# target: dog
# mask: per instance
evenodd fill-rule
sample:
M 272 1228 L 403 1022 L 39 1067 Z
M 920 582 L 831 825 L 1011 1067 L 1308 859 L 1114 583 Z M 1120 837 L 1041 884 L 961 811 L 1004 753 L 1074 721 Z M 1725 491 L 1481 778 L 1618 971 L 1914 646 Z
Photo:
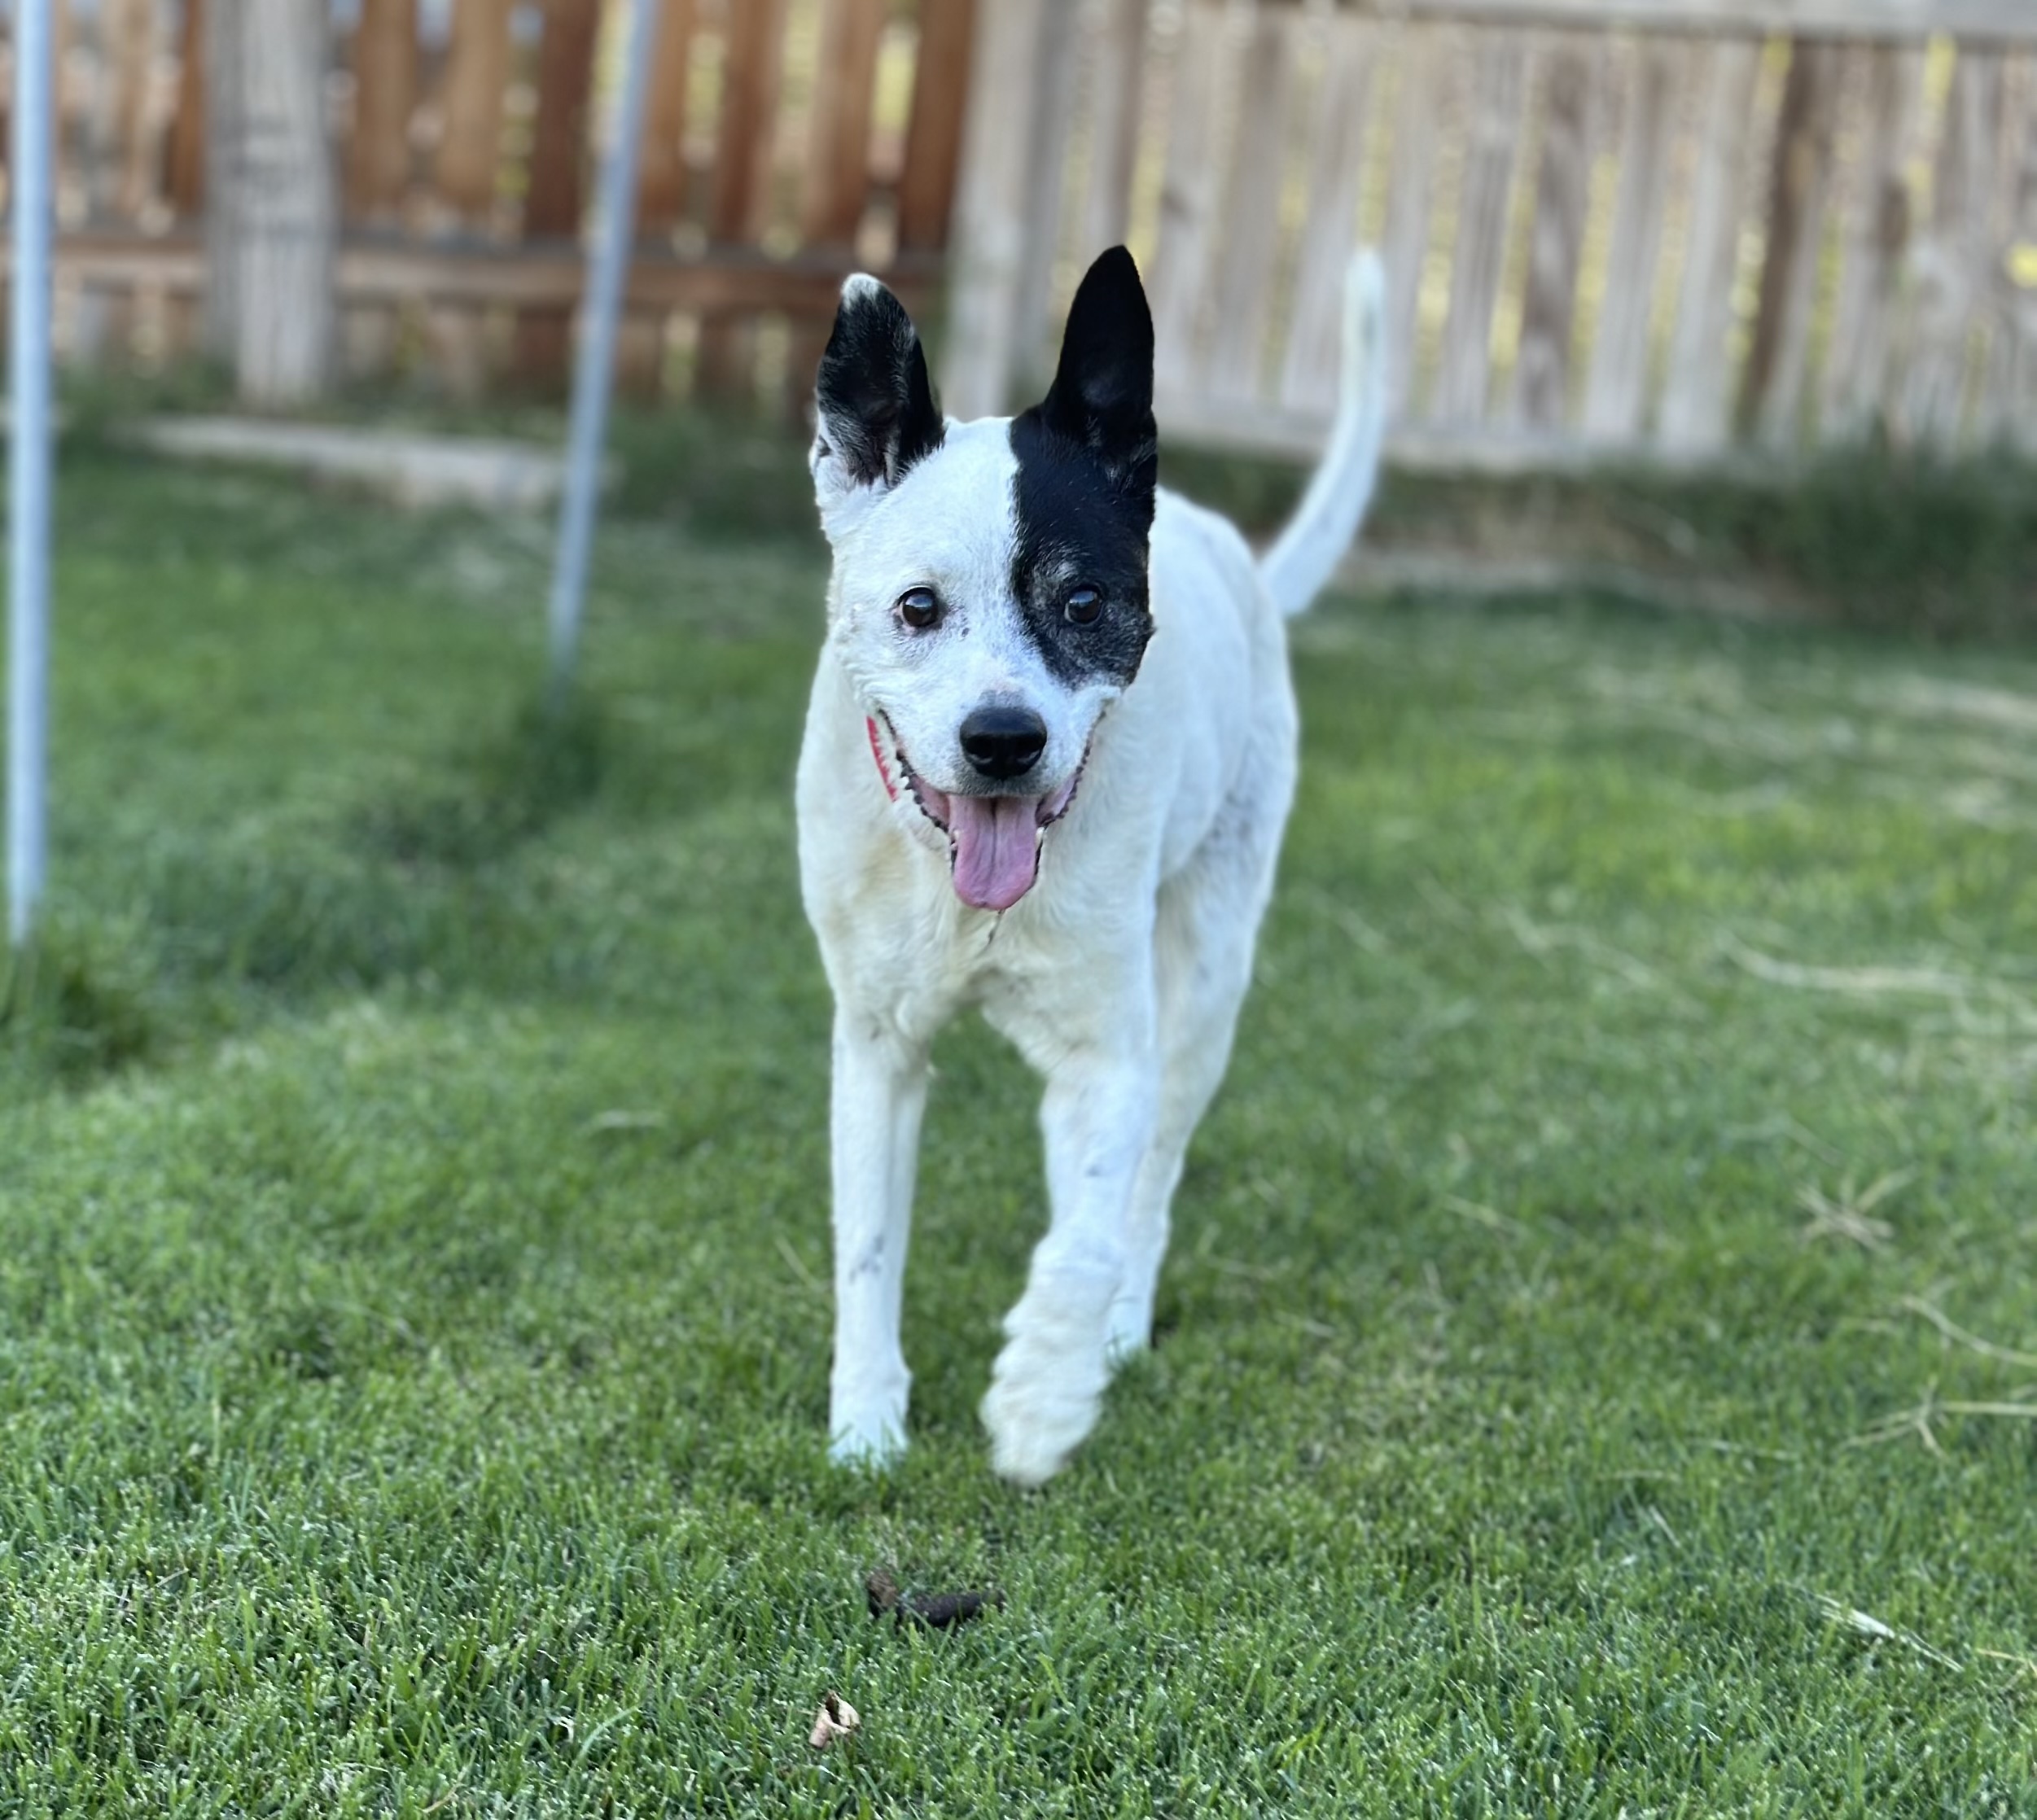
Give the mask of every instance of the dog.
M 999 1474 L 1027 1486 L 1054 1476 L 1091 1430 L 1113 1367 L 1149 1345 L 1157 1280 L 1187 1145 L 1224 1071 L 1297 777 L 1297 719 L 1282 622 L 1307 607 L 1357 533 L 1378 470 L 1385 397 L 1379 268 L 1369 252 L 1354 259 L 1346 284 L 1339 404 L 1330 446 L 1291 523 L 1262 561 L 1228 520 L 1158 487 L 1152 319 L 1133 259 L 1119 247 L 1097 258 L 1073 297 L 1055 375 L 1043 401 L 1014 418 L 948 422 L 936 408 L 918 332 L 896 297 L 867 274 L 848 279 L 817 375 L 810 470 L 832 561 L 823 640 L 795 783 L 802 895 L 833 992 L 831 1157 L 836 1321 L 830 1393 L 830 1454 L 839 1462 L 882 1467 L 904 1450 L 909 1376 L 900 1345 L 900 1299 L 931 1043 L 943 1024 L 973 1004 L 1040 1074 L 1049 1214 L 981 1407 Z

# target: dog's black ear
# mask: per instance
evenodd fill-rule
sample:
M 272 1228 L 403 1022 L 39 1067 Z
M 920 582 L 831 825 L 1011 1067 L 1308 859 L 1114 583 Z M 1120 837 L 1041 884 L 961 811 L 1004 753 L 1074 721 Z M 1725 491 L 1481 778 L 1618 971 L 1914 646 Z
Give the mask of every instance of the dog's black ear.
M 1119 486 L 1150 494 L 1157 478 L 1157 432 L 1153 411 L 1154 341 L 1151 315 L 1135 263 L 1126 248 L 1119 245 L 1100 255 L 1085 274 L 1071 303 L 1054 380 L 1038 413 L 1054 432 L 1092 451 Z
M 817 378 L 817 430 L 811 462 L 824 518 L 849 492 L 892 487 L 913 465 L 940 446 L 945 428 L 934 400 L 923 352 L 913 322 L 896 296 L 874 278 L 858 273 L 847 280 Z

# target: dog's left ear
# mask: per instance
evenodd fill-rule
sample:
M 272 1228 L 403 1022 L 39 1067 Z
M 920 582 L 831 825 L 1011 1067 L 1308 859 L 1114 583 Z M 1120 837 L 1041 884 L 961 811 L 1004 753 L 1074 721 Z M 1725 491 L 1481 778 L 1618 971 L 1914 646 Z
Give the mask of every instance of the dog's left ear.
M 1037 412 L 1049 428 L 1097 456 L 1115 485 L 1129 494 L 1151 496 L 1157 482 L 1157 431 L 1153 410 L 1154 340 L 1152 318 L 1135 263 L 1127 250 L 1119 245 L 1099 256 L 1086 273 L 1071 304 L 1054 381 Z
M 934 400 L 922 348 L 913 323 L 899 300 L 874 278 L 856 273 L 844 282 L 834 327 L 818 370 L 816 393 L 817 429 L 809 459 L 824 527 L 832 536 L 859 501 L 868 503 L 896 484 L 913 465 L 940 447 L 944 435 L 944 420 Z

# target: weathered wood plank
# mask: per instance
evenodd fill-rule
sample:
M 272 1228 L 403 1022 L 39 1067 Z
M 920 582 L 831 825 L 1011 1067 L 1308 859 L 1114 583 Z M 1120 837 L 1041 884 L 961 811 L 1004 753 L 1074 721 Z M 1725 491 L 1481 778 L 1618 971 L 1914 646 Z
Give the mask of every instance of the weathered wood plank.
M 1215 213 L 1221 171 L 1214 120 L 1225 48 L 1224 9 L 1216 0 L 1192 0 L 1185 14 L 1173 69 L 1168 137 L 1163 177 L 1157 252 L 1149 286 L 1155 322 L 1157 382 L 1161 390 L 1186 388 L 1195 382 L 1197 332 L 1214 245 Z
M 205 0 L 185 0 L 177 43 L 177 81 L 176 109 L 165 151 L 165 186 L 173 212 L 181 218 L 195 215 L 204 206 L 206 88 L 204 78 Z
M 826 0 L 821 28 L 820 67 L 828 76 L 815 90 L 808 121 L 808 154 L 800 203 L 801 237 L 806 246 L 830 247 L 851 264 L 870 186 L 870 141 L 877 59 L 886 20 L 886 0 Z M 804 422 L 810 405 L 813 379 L 832 328 L 832 317 L 804 318 L 791 325 L 786 359 L 790 385 L 786 401 L 795 422 Z
M 1898 294 L 1910 237 L 1912 208 L 1908 172 L 1921 117 L 1924 51 L 1917 46 L 1881 44 L 1855 47 L 1851 54 L 1865 63 L 1859 85 L 1859 155 L 1851 171 L 1842 206 L 1838 289 L 1823 373 L 1820 435 L 1827 442 L 1856 440 L 1879 421 L 1886 394 Z
M 1080 219 L 1081 247 L 1090 255 L 1125 240 L 1129 217 L 1131 190 L 1137 151 L 1149 0 L 1101 0 L 1102 12 L 1092 40 L 1092 61 L 1088 112 L 1089 152 Z
M 1289 109 L 1294 60 L 1294 32 L 1301 15 L 1294 9 L 1264 7 L 1257 11 L 1241 72 L 1242 103 L 1221 234 L 1223 256 L 1216 267 L 1214 327 L 1206 384 L 1218 396 L 1246 399 L 1256 394 L 1265 351 L 1267 321 L 1278 239 L 1290 126 Z
M 345 206 L 351 219 L 375 221 L 392 217 L 401 206 L 411 168 L 410 126 L 417 98 L 418 55 L 417 0 L 364 0 L 353 42 L 354 119 L 345 154 Z
M 1798 440 L 1803 424 L 1804 386 L 1840 90 L 1841 49 L 1829 41 L 1798 39 L 1793 44 L 1772 155 L 1764 256 L 1750 350 L 1741 377 L 1738 411 L 1741 423 L 1766 442 L 1786 446 Z
M 1452 111 L 1462 44 L 1450 26 L 1426 25 L 1403 29 L 1400 42 L 1397 96 L 1388 174 L 1389 188 L 1382 250 L 1386 287 L 1385 326 L 1389 347 L 1399 351 L 1390 369 L 1390 413 L 1398 418 L 1415 399 L 1417 361 L 1417 313 L 1430 240 L 1440 124 Z
M 1727 380 L 1733 290 L 1746 186 L 1748 124 L 1752 118 L 1761 46 L 1752 40 L 1726 39 L 1711 46 L 1699 118 L 1683 274 L 1658 432 L 1672 455 L 1721 447 L 1727 440 L 1731 393 Z
M 578 238 L 585 194 L 595 55 L 600 20 L 600 0 L 546 0 L 537 63 L 537 94 L 523 222 L 525 240 Z M 514 339 L 514 374 L 519 383 L 547 389 L 563 383 L 570 357 L 572 311 L 562 307 L 523 312 L 516 321 Z
M 1572 34 L 1546 47 L 1542 63 L 1545 109 L 1514 387 L 1518 415 L 1528 423 L 1544 427 L 1559 426 L 1567 418 L 1575 303 L 1582 260 L 1591 175 L 1594 77 L 1601 65 L 1601 46 Z
M 685 212 L 688 174 L 683 147 L 689 111 L 689 78 L 697 21 L 694 0 L 645 0 L 664 6 L 640 149 L 636 225 L 638 235 L 649 238 L 668 233 Z
M 335 283 L 343 301 L 431 300 L 516 308 L 570 304 L 577 300 L 585 281 L 585 255 L 571 243 L 518 247 L 476 242 L 451 243 L 362 236 L 341 244 Z M 777 260 L 753 249 L 725 249 L 700 258 L 642 253 L 631 264 L 624 297 L 631 309 L 662 312 L 735 310 L 799 314 L 831 309 L 843 278 L 839 258 L 799 254 Z M 191 227 L 158 234 L 120 228 L 73 230 L 59 234 L 55 252 L 60 283 L 96 283 L 189 296 L 202 290 L 206 271 L 202 235 Z M 916 255 L 877 273 L 911 306 L 923 306 L 943 278 L 942 261 Z M 0 241 L 0 282 L 10 269 L 4 241 Z
M 1942 33 L 1969 42 L 2037 42 L 2037 12 L 2026 0 L 1395 0 L 1394 10 L 1410 18 L 1446 18 L 1533 27 L 1616 26 L 1742 36 L 1776 33 L 1918 40 Z
M 1331 396 L 1331 382 L 1338 368 L 1345 270 L 1353 240 L 1379 41 L 1378 28 L 1370 20 L 1338 15 L 1330 20 L 1313 138 L 1313 157 L 1306 192 L 1308 228 L 1302 242 L 1281 384 L 1283 405 L 1303 410 Z
M 1702 68 L 1700 55 L 1687 40 L 1649 41 L 1638 46 L 1620 132 L 1617 186 L 1607 254 L 1606 282 L 1592 337 L 1582 418 L 1586 435 L 1610 440 L 1638 436 L 1645 420 L 1649 374 L 1649 334 L 1661 261 L 1672 154 L 1680 117 L 1680 103 Z
M 1459 202 L 1457 238 L 1452 260 L 1451 290 L 1432 417 L 1444 422 L 1477 422 L 1486 415 L 1493 317 L 1503 272 L 1513 177 L 1527 83 L 1530 46 L 1522 34 L 1508 32 L 1482 35 L 1474 55 L 1465 171 Z
M 1074 120 L 1080 31 L 1081 0 L 1041 0 L 1041 37 L 1027 143 L 1032 149 L 1027 177 L 1024 244 L 1027 253 L 1018 269 L 1014 308 L 1014 350 L 1018 378 L 1043 379 L 1051 370 L 1058 341 L 1058 326 L 1052 313 L 1054 281 L 1062 247 L 1064 210 L 1069 184 L 1066 151 Z
M 900 247 L 909 252 L 936 251 L 947 244 L 959 174 L 975 19 L 975 0 L 920 0 L 919 30 L 904 165 L 897 193 Z
M 1957 447 L 1965 427 L 1975 318 L 1988 291 L 1993 252 L 1987 231 L 1987 215 L 1994 193 L 2001 102 L 2002 59 L 1995 50 L 1962 46 L 1958 53 L 1934 168 L 1929 226 L 1912 243 L 1910 334 L 1896 430 L 1902 439 L 1943 448 Z
M 728 15 L 716 160 L 707 217 L 710 239 L 721 246 L 753 244 L 766 224 L 782 68 L 786 0 L 745 0 Z M 695 387 L 706 396 L 736 397 L 747 391 L 752 381 L 750 323 L 718 314 L 701 323 L 694 365 Z
M 782 76 L 786 0 L 743 0 L 729 13 L 724 52 L 721 101 L 708 227 L 711 239 L 723 245 L 752 243 L 764 225 Z
M 585 195 L 596 45 L 600 20 L 600 0 L 546 0 L 537 63 L 537 103 L 523 215 L 525 238 L 540 238 L 578 234 Z
M 1999 198 L 1987 226 L 1991 265 L 1984 306 L 1987 331 L 1986 359 L 1973 427 L 1973 443 L 1983 448 L 2037 445 L 2037 342 L 2030 332 L 2037 327 L 2037 54 L 2025 53 L 2016 57 L 2004 69 L 2002 155 L 1998 175 Z
M 151 0 L 102 0 L 100 23 L 103 55 L 108 65 L 103 108 L 98 171 L 94 174 L 93 203 L 97 210 L 134 218 L 151 199 L 154 187 L 150 92 L 157 34 L 156 10 Z
M 870 136 L 877 57 L 886 17 L 886 0 L 826 0 L 821 25 L 819 63 L 826 77 L 817 85 L 811 111 L 801 214 L 801 236 L 808 244 L 852 246 L 862 218 L 870 186 Z
M 442 134 L 436 158 L 435 183 L 440 201 L 456 219 L 470 225 L 484 221 L 496 204 L 500 163 L 503 104 L 510 71 L 510 0 L 455 0 L 441 92 Z
M 957 230 L 950 290 L 949 332 L 940 370 L 946 409 L 968 418 L 1002 409 L 1012 379 L 1018 279 L 1027 251 L 1024 242 L 1033 79 L 1040 48 L 1041 0 L 1000 0 L 985 8 L 974 36 L 964 147 L 955 217 Z

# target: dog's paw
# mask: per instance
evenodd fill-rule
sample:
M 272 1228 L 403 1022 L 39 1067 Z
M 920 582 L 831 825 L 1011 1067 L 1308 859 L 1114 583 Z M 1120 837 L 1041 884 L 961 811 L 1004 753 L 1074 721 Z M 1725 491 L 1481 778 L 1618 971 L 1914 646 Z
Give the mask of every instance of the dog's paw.
M 872 1411 L 861 1417 L 839 1416 L 833 1422 L 828 1457 L 835 1466 L 856 1470 L 880 1472 L 896 1464 L 908 1449 L 901 1419 Z
M 1001 1477 L 1025 1487 L 1038 1486 L 1058 1472 L 1094 1426 L 1106 1375 L 1100 1349 L 1090 1357 L 1048 1354 L 1025 1340 L 1014 1339 L 1001 1354 L 979 1412 L 992 1440 L 992 1468 Z
M 1152 1315 L 1150 1302 L 1144 1298 L 1123 1298 L 1114 1302 L 1110 1311 L 1105 1348 L 1106 1364 L 1112 1372 L 1150 1350 Z
M 883 1472 L 896 1465 L 908 1449 L 905 1437 L 887 1429 L 873 1434 L 854 1432 L 839 1433 L 829 1443 L 829 1459 L 835 1466 L 853 1471 Z

